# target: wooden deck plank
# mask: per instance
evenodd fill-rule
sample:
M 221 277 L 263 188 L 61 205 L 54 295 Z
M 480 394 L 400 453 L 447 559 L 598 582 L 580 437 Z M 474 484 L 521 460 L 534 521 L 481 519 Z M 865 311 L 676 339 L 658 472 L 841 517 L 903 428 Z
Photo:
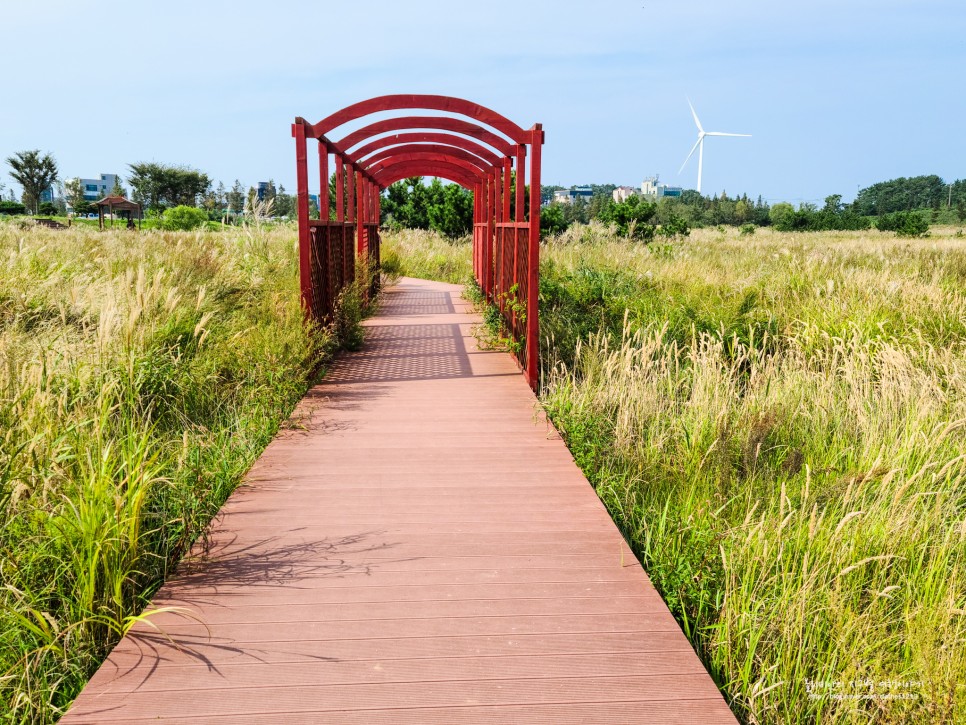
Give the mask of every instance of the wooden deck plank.
M 506 353 L 478 351 L 472 329 L 479 319 L 459 297 L 460 287 L 406 279 L 387 293 L 379 315 L 369 321 L 365 349 L 339 360 L 324 383 L 312 389 L 213 522 L 205 547 L 197 546 L 151 604 L 158 611 L 121 641 L 61 722 L 65 723 L 167 722 L 234 723 L 297 721 L 352 723 L 734 723 L 723 699 Z

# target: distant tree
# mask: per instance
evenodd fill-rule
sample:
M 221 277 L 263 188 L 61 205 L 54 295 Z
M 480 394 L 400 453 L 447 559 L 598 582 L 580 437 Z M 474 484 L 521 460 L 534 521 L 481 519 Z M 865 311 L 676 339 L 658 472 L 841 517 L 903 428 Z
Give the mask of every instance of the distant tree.
M 89 201 L 82 199 L 75 204 L 72 204 L 73 209 L 75 214 L 84 215 L 97 212 L 97 207 Z
M 294 197 L 286 193 L 284 186 L 280 184 L 275 199 L 275 212 L 277 216 L 284 217 L 292 217 L 295 212 L 295 208 Z
M 773 226 L 779 231 L 789 231 L 793 228 L 795 216 L 795 209 L 790 203 L 784 202 L 774 204 L 770 207 L 769 218 Z
M 42 193 L 48 189 L 58 177 L 58 170 L 56 162 L 50 154 L 46 152 L 42 157 L 39 150 L 20 151 L 5 160 L 11 168 L 10 176 L 22 186 L 25 205 L 30 212 L 36 213 Z
M 64 192 L 68 204 L 77 212 L 78 207 L 84 200 L 83 191 L 83 187 L 79 178 L 74 177 L 64 180 Z
M 542 236 L 547 236 L 560 234 L 566 230 L 569 226 L 565 218 L 563 204 L 556 202 L 552 202 L 541 210 L 540 226 Z
M 41 202 L 38 206 L 38 214 L 45 216 L 52 216 L 56 215 L 58 211 L 57 206 L 52 202 L 46 202 Z
M 615 224 L 618 234 L 632 238 L 647 241 L 653 238 L 655 231 L 655 226 L 649 223 L 654 216 L 657 209 L 656 204 L 651 203 L 636 195 L 632 195 L 624 201 L 613 203 L 601 213 L 600 220 L 607 224 Z
M 142 203 L 149 209 L 158 211 L 177 206 L 195 206 L 208 190 L 211 183 L 207 175 L 197 170 L 182 166 L 171 166 L 154 163 L 143 162 L 129 165 L 131 174 L 128 180 L 132 187 L 134 199 Z
M 236 179 L 230 191 L 226 194 L 227 206 L 228 212 L 232 214 L 240 214 L 243 210 L 245 198 L 243 188 L 238 179 Z
M 874 184 L 859 191 L 854 205 L 858 214 L 867 216 L 888 214 L 892 212 L 931 208 L 937 203 L 947 198 L 948 188 L 942 178 L 936 175 L 926 175 L 908 178 L 902 177 Z
M 126 195 L 126 191 L 122 185 L 123 180 L 121 176 L 115 175 L 115 179 L 114 184 L 110 192 L 111 195 L 125 197 Z
M 444 184 L 435 177 L 429 185 L 424 184 L 422 177 L 411 177 L 388 186 L 381 204 L 383 222 L 391 227 L 402 228 L 431 229 L 454 238 L 470 233 L 473 222 L 473 200 L 472 193 L 455 184 Z
M 451 238 L 457 238 L 471 233 L 473 222 L 473 196 L 471 192 L 454 183 L 443 185 L 439 179 L 434 179 L 430 189 L 430 198 L 431 202 L 428 211 L 428 220 L 430 228 L 438 231 Z
M 223 182 L 219 181 L 218 185 L 214 192 L 214 206 L 216 210 L 221 211 L 225 209 L 227 204 L 226 189 Z
M 263 193 L 263 197 L 262 201 L 267 202 L 272 202 L 274 210 L 274 205 L 275 199 L 277 195 L 277 190 L 274 183 L 273 179 L 269 179 L 266 185 L 266 187 Z
M 928 234 L 929 224 L 920 212 L 913 211 L 900 211 L 880 216 L 876 223 L 877 228 L 883 231 L 895 231 L 897 236 L 912 237 L 921 237 Z

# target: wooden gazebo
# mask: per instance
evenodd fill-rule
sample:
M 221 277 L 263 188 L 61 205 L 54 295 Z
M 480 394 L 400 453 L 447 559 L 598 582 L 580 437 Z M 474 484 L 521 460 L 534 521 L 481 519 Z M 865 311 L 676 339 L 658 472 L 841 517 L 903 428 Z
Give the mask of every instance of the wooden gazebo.
M 133 214 L 137 212 L 138 228 L 140 230 L 143 217 L 141 204 L 129 200 L 122 196 L 114 195 L 109 195 L 94 203 L 98 208 L 99 226 L 102 230 L 104 227 L 105 209 L 110 216 L 112 228 L 114 223 L 115 212 L 121 214 L 123 218 L 130 220 L 134 219 Z

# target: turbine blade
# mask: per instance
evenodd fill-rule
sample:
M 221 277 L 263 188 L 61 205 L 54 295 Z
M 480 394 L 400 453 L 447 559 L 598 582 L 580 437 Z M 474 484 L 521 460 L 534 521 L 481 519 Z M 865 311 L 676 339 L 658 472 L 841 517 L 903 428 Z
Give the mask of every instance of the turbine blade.
M 703 132 L 703 128 L 699 120 L 695 110 L 689 99 L 687 99 L 692 115 L 699 132 Z
M 706 132 L 705 135 L 708 136 L 715 136 L 738 137 L 751 137 L 751 134 L 737 134 L 733 133 L 713 132 Z
M 680 174 L 702 141 L 703 137 L 699 136 L 699 138 L 691 149 L 689 153 L 681 167 L 678 173 Z

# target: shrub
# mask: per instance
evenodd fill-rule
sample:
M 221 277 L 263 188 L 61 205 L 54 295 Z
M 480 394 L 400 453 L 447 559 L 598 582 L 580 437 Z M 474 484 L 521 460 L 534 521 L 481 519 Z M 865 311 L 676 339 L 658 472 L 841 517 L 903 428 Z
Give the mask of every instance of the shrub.
M 0 201 L 0 214 L 15 215 L 22 215 L 26 213 L 26 208 L 24 204 L 12 201 Z
M 645 241 L 653 239 L 655 232 L 655 226 L 650 222 L 657 210 L 656 205 L 643 200 L 639 196 L 633 195 L 623 201 L 610 204 L 603 209 L 599 215 L 599 219 L 606 224 L 615 224 L 619 235 Z
M 741 236 L 750 236 L 756 234 L 756 225 L 749 223 L 745 223 L 739 228 L 739 232 Z
M 672 213 L 665 223 L 661 224 L 658 230 L 659 234 L 665 237 L 687 237 L 691 231 L 690 227 L 685 219 Z
M 877 220 L 877 228 L 882 231 L 895 231 L 897 236 L 914 237 L 922 237 L 928 233 L 929 223 L 923 216 L 914 212 L 902 211 L 883 215 Z
M 56 205 L 51 202 L 43 202 L 39 204 L 38 210 L 38 214 L 44 216 L 53 216 L 57 214 L 57 209 Z
M 203 226 L 207 223 L 208 219 L 206 212 L 198 208 L 187 206 L 178 206 L 164 212 L 161 225 L 163 229 L 174 231 L 185 231 L 194 229 Z

